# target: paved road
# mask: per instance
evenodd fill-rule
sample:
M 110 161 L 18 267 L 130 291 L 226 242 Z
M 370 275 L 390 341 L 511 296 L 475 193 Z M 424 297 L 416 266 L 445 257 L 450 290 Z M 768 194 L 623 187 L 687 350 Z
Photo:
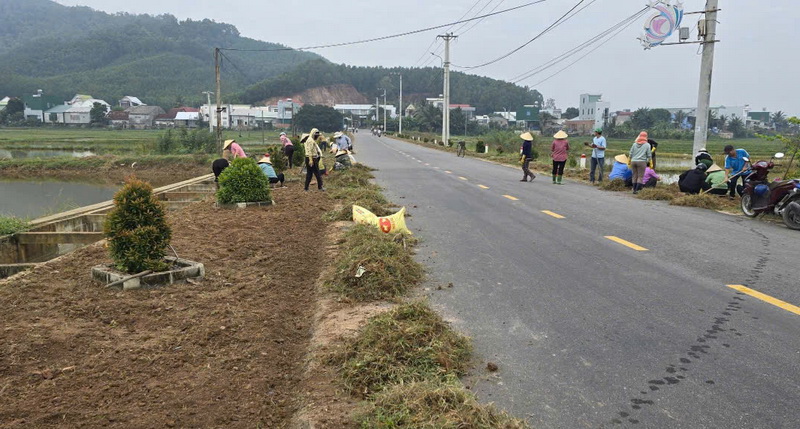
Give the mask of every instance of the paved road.
M 726 285 L 743 285 L 791 304 L 800 305 L 800 281 L 796 271 L 800 252 L 800 233 L 779 226 L 705 210 L 673 207 L 661 202 L 649 202 L 571 182 L 559 187 L 542 175 L 532 183 L 520 183 L 518 170 L 386 138 L 379 139 L 362 132 L 357 135 L 358 159 L 378 169 L 376 176 L 389 198 L 410 208 L 409 225 L 422 240 L 418 257 L 429 269 L 432 301 L 448 319 L 474 339 L 478 369 L 469 381 L 482 400 L 493 401 L 540 428 L 616 427 L 679 428 L 800 428 L 800 315 L 732 289 Z M 488 374 L 481 369 L 490 360 L 501 366 L 497 374 Z M 613 236 L 649 250 L 637 250 L 605 237 Z M 438 291 L 435 286 L 452 282 L 455 287 Z

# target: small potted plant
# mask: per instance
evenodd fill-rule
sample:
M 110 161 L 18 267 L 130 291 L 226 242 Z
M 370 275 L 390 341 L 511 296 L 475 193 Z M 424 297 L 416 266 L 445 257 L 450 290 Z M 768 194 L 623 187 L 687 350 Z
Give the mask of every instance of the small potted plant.
M 203 264 L 166 255 L 172 233 L 166 219 L 164 205 L 153 196 L 152 188 L 148 183 L 132 178 L 127 181 L 125 186 L 114 195 L 114 208 L 107 215 L 104 230 L 111 258 L 115 262 L 110 266 L 97 266 L 92 269 L 92 277 L 109 287 L 116 287 L 120 289 L 131 289 L 161 286 L 194 277 L 201 277 L 205 274 Z
M 221 174 L 219 178 L 219 189 L 216 194 L 218 206 L 229 208 L 242 208 L 250 206 L 265 206 L 273 204 L 268 178 L 254 160 L 249 158 L 236 158 Z

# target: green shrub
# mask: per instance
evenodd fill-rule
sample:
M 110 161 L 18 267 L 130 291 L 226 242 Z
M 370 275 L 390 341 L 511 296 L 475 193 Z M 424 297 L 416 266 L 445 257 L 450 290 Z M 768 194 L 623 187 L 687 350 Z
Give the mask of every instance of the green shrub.
M 268 178 L 253 159 L 249 158 L 238 158 L 233 160 L 230 166 L 223 171 L 219 178 L 219 184 L 220 188 L 217 192 L 217 201 L 222 204 L 231 204 L 245 202 L 256 202 L 271 201 L 271 196 Z
M 0 216 L 0 236 L 12 234 L 19 232 L 25 231 L 29 229 L 29 225 L 27 221 L 13 216 L 8 217 Z
M 285 170 L 288 164 L 288 159 L 284 153 L 282 145 L 269 145 L 266 152 L 270 154 L 270 158 L 273 166 L 276 171 L 280 172 Z
M 478 141 L 476 144 L 476 149 L 475 149 L 477 153 L 484 153 L 486 148 L 485 143 L 483 140 L 478 140 Z
M 429 141 L 430 140 L 426 137 L 424 137 L 423 140 L 424 143 L 428 143 Z
M 359 336 L 349 341 L 344 347 L 342 353 L 334 357 L 334 363 L 338 363 L 345 387 L 351 394 L 366 397 L 395 385 L 423 381 L 449 381 L 458 376 L 465 374 L 469 366 L 471 347 L 469 339 L 457 333 L 434 311 L 422 301 L 402 305 L 372 318 Z
M 104 231 L 109 243 L 110 254 L 117 269 L 127 273 L 136 273 L 147 270 L 161 271 L 166 268 L 163 258 L 171 237 L 171 231 L 166 222 L 164 206 L 152 195 L 152 188 L 148 183 L 135 179 L 129 179 L 125 186 L 114 195 L 114 208 L 107 216 Z

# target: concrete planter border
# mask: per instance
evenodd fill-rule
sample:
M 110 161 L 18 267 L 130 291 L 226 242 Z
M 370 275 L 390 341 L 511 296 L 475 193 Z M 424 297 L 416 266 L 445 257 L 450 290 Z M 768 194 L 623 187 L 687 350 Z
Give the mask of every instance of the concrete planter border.
M 273 201 L 255 202 L 245 202 L 241 203 L 225 204 L 217 203 L 217 207 L 225 209 L 243 209 L 249 207 L 266 207 L 270 206 L 275 205 L 274 199 Z
M 151 289 L 165 286 L 185 281 L 192 278 L 202 278 L 205 274 L 205 269 L 203 264 L 198 262 L 168 256 L 164 258 L 169 264 L 177 267 L 171 270 L 154 273 L 138 278 L 128 280 L 111 288 L 118 290 Z M 109 266 L 103 265 L 92 267 L 92 279 L 104 285 L 110 284 L 130 276 L 127 274 L 121 273 Z

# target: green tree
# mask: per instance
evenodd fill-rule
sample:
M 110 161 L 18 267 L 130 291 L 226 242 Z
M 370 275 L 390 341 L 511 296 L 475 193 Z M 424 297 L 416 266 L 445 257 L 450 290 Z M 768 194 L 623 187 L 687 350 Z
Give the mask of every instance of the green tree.
M 580 113 L 578 108 L 574 107 L 568 107 L 562 114 L 562 118 L 567 119 L 572 119 L 579 116 Z
M 24 103 L 21 99 L 17 98 L 11 98 L 8 102 L 6 106 L 4 111 L 10 116 L 14 115 L 18 113 L 23 113 L 25 108 Z
M 90 120 L 92 124 L 105 124 L 106 120 L 107 106 L 96 101 L 90 111 Z
M 777 111 L 772 114 L 770 119 L 775 129 L 779 132 L 783 130 L 787 126 L 788 122 L 785 115 L 783 111 Z
M 669 111 L 665 109 L 658 108 L 650 110 L 649 114 L 653 121 L 653 125 L 661 123 L 667 124 L 671 124 L 672 120 L 672 115 Z
M 731 119 L 728 125 L 728 130 L 737 138 L 746 137 L 746 131 L 744 122 L 740 118 L 733 114 Z
M 630 121 L 631 125 L 634 129 L 647 130 L 653 127 L 656 122 L 651 114 L 650 108 L 638 108 L 633 114 Z
M 342 129 L 343 125 L 343 118 L 342 114 L 331 107 L 320 105 L 307 105 L 302 106 L 293 119 L 293 122 L 299 129 L 307 131 L 316 128 L 324 132 L 334 132 Z
M 687 117 L 687 116 L 686 112 L 682 110 L 679 110 L 675 113 L 674 118 L 674 123 L 676 128 L 680 128 L 682 124 Z
M 425 104 L 419 109 L 415 119 L 419 121 L 419 126 L 421 131 L 432 132 L 440 132 L 442 128 L 442 110 L 430 104 Z

